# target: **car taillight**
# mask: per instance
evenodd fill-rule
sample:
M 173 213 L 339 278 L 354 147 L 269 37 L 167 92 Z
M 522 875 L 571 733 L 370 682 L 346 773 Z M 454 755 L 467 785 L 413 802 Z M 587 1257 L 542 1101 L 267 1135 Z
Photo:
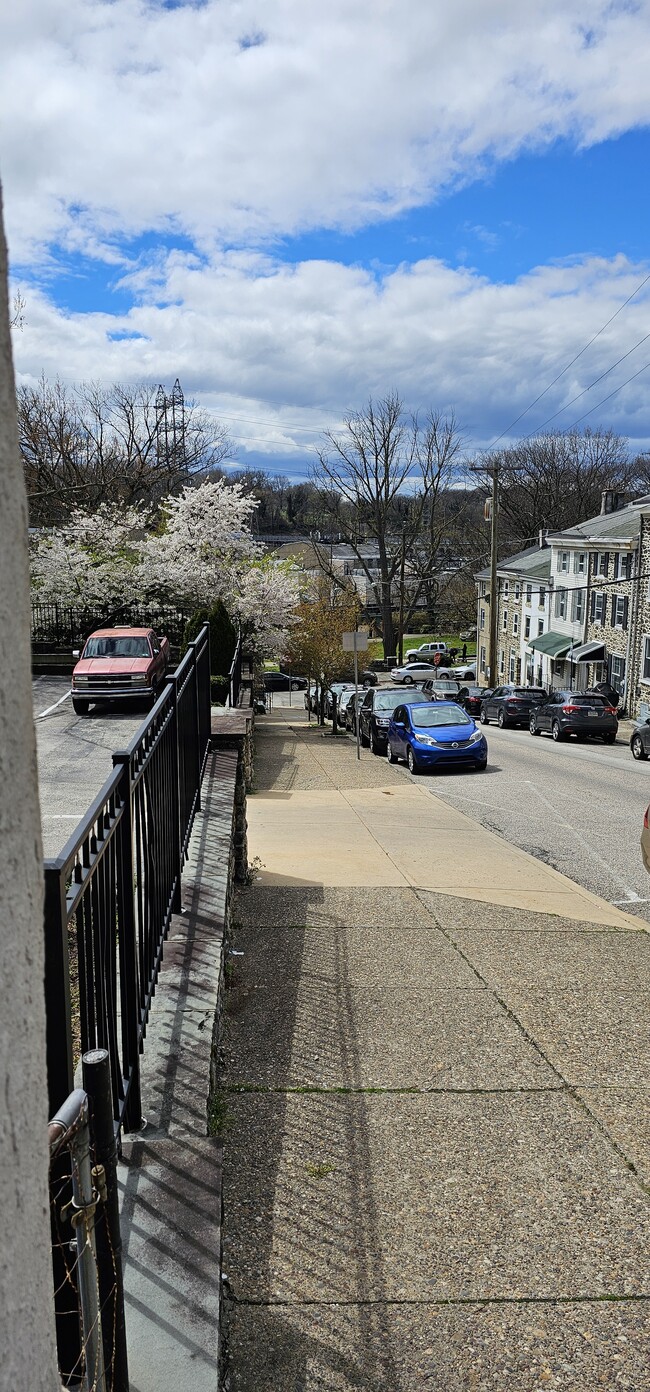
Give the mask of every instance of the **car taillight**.
M 564 713 L 576 713 L 580 711 L 580 707 L 576 705 L 568 704 L 561 706 L 561 708 Z
M 617 715 L 617 711 L 616 707 L 610 706 L 604 708 L 604 713 L 613 715 Z
M 643 825 L 645 829 L 649 829 L 649 823 L 650 805 L 646 809 L 644 816 Z

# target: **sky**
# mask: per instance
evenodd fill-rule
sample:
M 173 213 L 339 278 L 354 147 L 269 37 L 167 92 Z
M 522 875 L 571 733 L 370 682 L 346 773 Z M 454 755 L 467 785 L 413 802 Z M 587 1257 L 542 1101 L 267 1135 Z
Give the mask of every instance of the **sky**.
M 305 478 L 322 435 L 369 399 L 397 389 L 407 410 L 454 412 L 470 453 L 544 429 L 603 426 L 625 435 L 633 450 L 650 448 L 650 0 L 414 0 L 174 0 L 22 0 L 0 16 L 0 162 L 12 280 L 26 307 L 13 341 L 18 380 L 174 383 L 223 420 L 233 440 L 232 464 Z

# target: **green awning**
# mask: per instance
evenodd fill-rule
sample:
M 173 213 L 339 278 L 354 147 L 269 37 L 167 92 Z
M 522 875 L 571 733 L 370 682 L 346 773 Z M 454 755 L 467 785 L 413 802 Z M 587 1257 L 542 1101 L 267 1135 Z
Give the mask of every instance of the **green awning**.
M 530 649 L 557 659 L 565 658 L 572 644 L 572 639 L 564 635 L 551 630 L 528 642 Z

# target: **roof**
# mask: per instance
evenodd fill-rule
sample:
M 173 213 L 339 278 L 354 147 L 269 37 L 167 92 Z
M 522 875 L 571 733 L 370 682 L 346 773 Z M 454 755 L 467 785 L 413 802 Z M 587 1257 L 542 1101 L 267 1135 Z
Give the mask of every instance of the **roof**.
M 547 539 L 549 543 L 556 544 L 561 541 L 575 540 L 580 542 L 599 541 L 619 542 L 624 545 L 638 539 L 643 510 L 650 508 L 650 495 L 644 495 L 616 511 L 597 515 L 563 531 L 549 533 Z
M 539 581 L 544 582 L 550 578 L 551 558 L 551 552 L 548 546 L 540 547 L 536 545 L 498 562 L 497 569 L 497 575 L 507 577 L 514 575 L 526 581 Z M 491 572 L 489 566 L 475 575 L 476 580 L 490 579 Z
M 134 637 L 146 636 L 155 631 L 150 627 L 146 627 L 126 625 L 112 625 L 114 626 L 102 627 L 93 630 L 89 637 L 106 636 L 112 637 L 116 635 Z

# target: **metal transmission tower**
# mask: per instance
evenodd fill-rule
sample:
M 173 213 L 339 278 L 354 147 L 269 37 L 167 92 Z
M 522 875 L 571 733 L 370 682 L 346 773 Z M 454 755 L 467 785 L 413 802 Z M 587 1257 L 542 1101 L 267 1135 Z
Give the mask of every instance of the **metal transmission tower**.
M 165 465 L 170 475 L 186 471 L 188 466 L 186 446 L 185 399 L 178 377 L 170 394 L 166 393 L 162 384 L 158 386 L 155 401 L 156 423 L 156 449 L 158 465 Z

